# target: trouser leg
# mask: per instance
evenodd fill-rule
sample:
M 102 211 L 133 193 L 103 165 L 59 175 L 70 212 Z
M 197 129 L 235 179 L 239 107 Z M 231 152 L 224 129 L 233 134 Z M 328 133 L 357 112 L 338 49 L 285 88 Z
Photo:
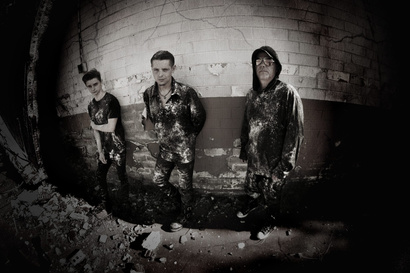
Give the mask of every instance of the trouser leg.
M 189 209 L 192 207 L 193 201 L 193 177 L 194 165 L 194 161 L 192 161 L 188 163 L 178 163 L 177 165 L 177 169 L 179 176 L 179 180 L 178 187 L 181 198 L 181 202 L 183 210 L 184 209 Z
M 174 222 L 171 223 L 170 227 L 171 231 L 177 231 L 183 228 L 187 222 L 191 219 L 192 215 L 193 197 L 193 183 L 192 179 L 193 177 L 194 161 L 187 163 L 177 163 L 177 168 L 179 175 L 179 180 L 178 187 L 181 198 L 181 208 L 180 213 Z
M 249 196 L 248 200 L 256 199 L 261 195 L 260 190 L 258 186 L 258 181 L 259 183 L 258 177 L 260 176 L 255 175 L 252 171 L 248 170 L 247 171 L 245 181 L 244 190 L 247 196 Z
M 248 170 L 246 174 L 244 190 L 246 194 L 244 202 L 244 206 L 249 210 L 251 210 L 257 206 L 258 206 L 259 201 L 261 194 L 261 192 L 258 186 L 259 184 L 260 176 L 256 175 L 252 171 Z
M 96 172 L 96 176 L 98 184 L 99 184 L 101 197 L 104 199 L 108 199 L 108 192 L 107 177 L 108 171 L 112 163 L 112 161 L 106 156 L 107 163 L 105 164 L 100 161 L 98 161 L 97 171 Z
M 257 176 L 249 170 L 246 173 L 244 190 L 246 194 L 241 199 L 240 197 L 241 202 L 241 206 L 238 211 L 237 213 L 237 217 L 240 218 L 245 218 L 252 211 L 258 207 L 259 203 L 259 198 L 260 194 L 259 189 L 257 186 L 258 182 L 258 176 Z
M 176 191 L 175 187 L 169 182 L 170 177 L 171 173 L 175 166 L 175 162 L 168 161 L 162 158 L 161 155 L 158 155 L 156 163 L 154 170 L 153 181 L 153 183 L 157 185 L 161 191 L 161 192 L 167 196 L 173 196 Z
M 274 181 L 269 177 L 262 177 L 259 182 L 259 186 L 263 196 L 266 208 L 266 211 L 269 216 L 278 219 L 281 215 L 281 202 L 282 190 L 285 183 L 285 178 L 278 181 Z
M 120 194 L 122 198 L 125 198 L 125 201 L 128 201 L 129 197 L 129 191 L 130 185 L 129 187 L 128 177 L 126 171 L 126 167 L 125 154 L 121 154 L 121 159 L 117 162 L 116 163 L 116 168 L 117 174 L 121 184 L 120 187 Z

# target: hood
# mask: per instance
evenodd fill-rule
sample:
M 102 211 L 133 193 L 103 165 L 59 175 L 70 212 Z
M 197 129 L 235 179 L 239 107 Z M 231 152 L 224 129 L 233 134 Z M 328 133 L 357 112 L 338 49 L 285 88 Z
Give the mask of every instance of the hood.
M 260 88 L 260 83 L 256 73 L 256 58 L 258 53 L 263 52 L 264 52 L 272 58 L 274 59 L 276 66 L 276 74 L 274 80 L 278 79 L 282 69 L 282 66 L 278 58 L 278 56 L 276 52 L 269 46 L 262 46 L 254 51 L 252 54 L 252 58 L 253 78 L 253 85 L 252 83 L 253 90 L 258 91 Z

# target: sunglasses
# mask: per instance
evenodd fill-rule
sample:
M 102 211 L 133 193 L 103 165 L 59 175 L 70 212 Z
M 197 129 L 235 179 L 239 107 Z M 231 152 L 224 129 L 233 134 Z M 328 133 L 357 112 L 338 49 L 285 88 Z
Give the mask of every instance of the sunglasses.
M 257 66 L 261 64 L 262 62 L 263 60 L 263 62 L 266 66 L 270 66 L 274 63 L 276 62 L 271 58 L 263 57 L 265 58 L 260 58 L 256 59 L 256 64 Z

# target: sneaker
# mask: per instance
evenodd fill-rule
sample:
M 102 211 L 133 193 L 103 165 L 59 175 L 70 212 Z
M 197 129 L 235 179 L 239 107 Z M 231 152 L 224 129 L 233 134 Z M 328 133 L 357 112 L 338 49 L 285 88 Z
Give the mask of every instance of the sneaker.
M 243 218 L 247 217 L 250 212 L 254 210 L 258 207 L 258 203 L 256 199 L 254 199 L 249 202 L 248 202 L 242 207 L 240 211 L 237 212 L 237 217 L 239 218 Z
M 184 218 L 181 218 L 177 219 L 174 223 L 173 221 L 170 225 L 170 229 L 172 232 L 176 232 L 181 230 L 186 222 L 186 219 Z
M 184 226 L 188 221 L 191 215 L 190 210 L 191 209 L 186 209 L 177 217 L 176 221 L 171 223 L 170 225 L 170 229 L 172 232 L 176 232 L 182 229 Z
M 265 224 L 257 234 L 257 238 L 260 240 L 266 239 L 272 231 L 276 229 L 276 228 L 277 227 L 272 224 L 267 224 L 266 226 Z

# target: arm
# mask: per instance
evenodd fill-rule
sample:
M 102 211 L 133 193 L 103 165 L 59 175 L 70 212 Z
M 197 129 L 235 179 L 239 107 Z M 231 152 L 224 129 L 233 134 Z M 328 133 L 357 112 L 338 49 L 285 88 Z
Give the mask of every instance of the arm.
M 104 153 L 102 149 L 101 138 L 99 131 L 98 131 L 94 129 L 93 131 L 97 146 L 98 153 L 99 159 L 102 163 L 106 164 L 107 163 L 105 158 Z
M 116 125 L 118 118 L 109 118 L 107 124 L 97 125 L 92 121 L 91 122 L 91 127 L 95 130 L 103 132 L 114 132 L 116 127 Z
M 145 106 L 143 111 L 141 115 L 141 122 L 143 126 L 145 131 L 153 130 L 154 128 L 154 124 L 153 124 L 150 110 L 149 99 L 148 91 L 146 90 L 143 95 L 144 104 Z
M 246 99 L 242 125 L 240 139 L 241 143 L 241 147 L 240 154 L 239 158 L 242 159 L 243 163 L 245 161 L 247 161 L 247 157 L 246 146 L 248 142 L 249 138 L 249 127 L 247 115 L 247 101 Z
M 282 155 L 281 160 L 278 165 L 273 171 L 272 179 L 275 181 L 275 179 L 281 179 L 285 177 L 289 171 L 295 168 L 297 160 L 304 136 L 303 128 L 304 124 L 304 120 L 303 107 L 302 102 L 295 89 L 294 93 L 287 102 L 288 113 L 287 116 L 287 125 L 285 137 L 282 150 Z
M 205 123 L 206 119 L 206 112 L 195 90 L 192 89 L 190 93 L 191 93 L 190 100 L 190 105 L 191 119 L 194 129 L 195 134 L 198 135 L 202 129 Z

